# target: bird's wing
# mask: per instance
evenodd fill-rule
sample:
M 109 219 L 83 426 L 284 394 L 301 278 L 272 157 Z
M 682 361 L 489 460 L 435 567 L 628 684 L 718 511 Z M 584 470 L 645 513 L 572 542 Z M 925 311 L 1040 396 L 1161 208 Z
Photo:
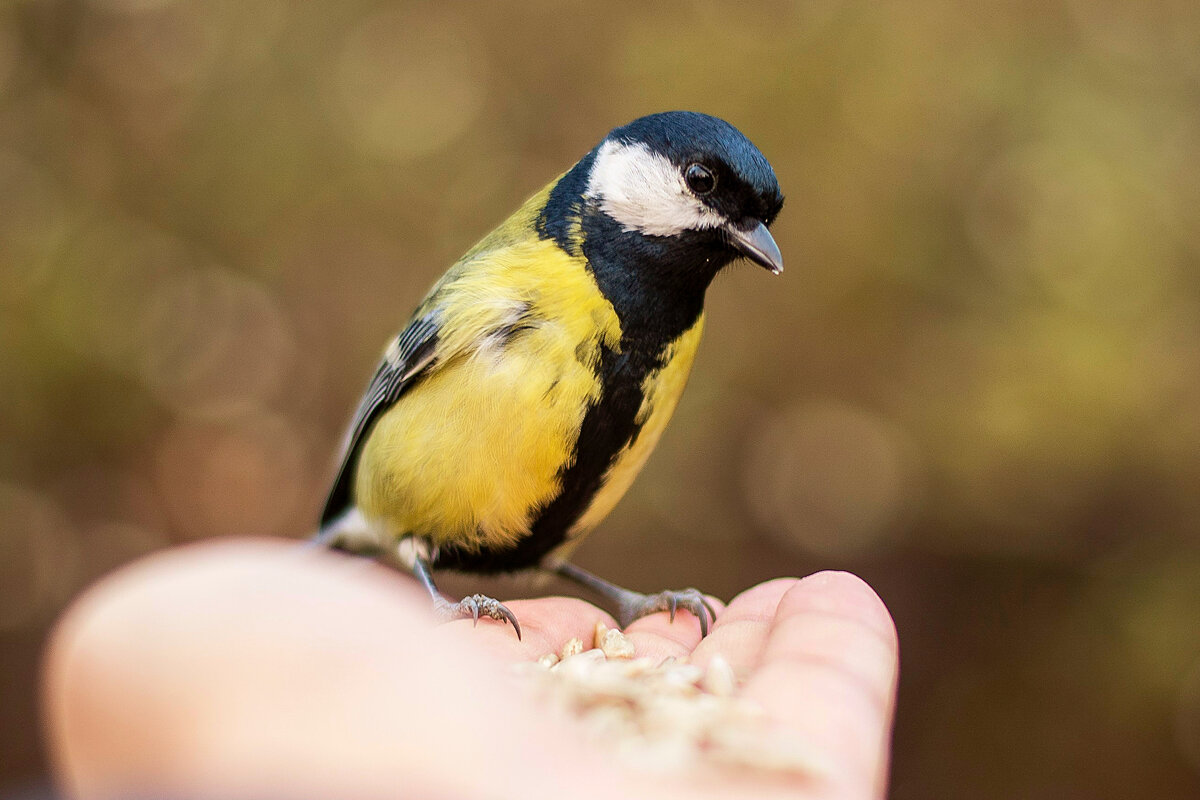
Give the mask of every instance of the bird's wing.
M 353 486 L 355 467 L 361 449 L 374 423 L 398 401 L 419 379 L 460 356 L 470 354 L 496 337 L 503 339 L 526 324 L 531 305 L 521 294 L 520 288 L 495 279 L 495 271 L 505 270 L 519 248 L 501 247 L 455 265 L 432 290 L 409 324 L 389 346 L 358 408 L 343 447 L 340 466 L 321 517 L 321 528 L 326 527 L 354 505 Z
M 551 184 L 526 202 L 511 218 L 487 235 L 443 276 L 417 311 L 412 321 L 389 347 L 356 414 L 342 452 L 341 464 L 321 517 L 322 529 L 354 505 L 352 488 L 358 455 L 373 424 L 422 376 L 459 355 L 470 353 L 491 337 L 516 331 L 525 322 L 547 261 L 552 265 L 568 258 L 557 246 L 532 235 L 538 215 L 548 202 Z M 541 269 L 528 269 L 522 279 L 520 265 L 542 263 Z
M 358 452 L 373 423 L 396 402 L 416 378 L 433 366 L 437 352 L 439 326 L 437 309 L 415 317 L 391 344 L 375 373 L 357 410 L 343 446 L 340 466 L 326 502 L 321 518 L 321 526 L 325 527 L 353 505 L 351 488 Z

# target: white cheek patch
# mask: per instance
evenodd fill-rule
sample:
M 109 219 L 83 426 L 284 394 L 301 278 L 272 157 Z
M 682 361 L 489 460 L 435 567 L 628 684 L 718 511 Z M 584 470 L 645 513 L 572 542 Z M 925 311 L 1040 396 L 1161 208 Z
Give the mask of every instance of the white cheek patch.
M 673 236 L 687 230 L 699 230 L 719 227 L 725 223 L 724 217 L 701 202 L 688 188 L 680 170 L 666 158 L 653 152 L 644 143 L 626 144 L 607 140 L 598 152 L 589 177 L 587 194 L 596 201 L 601 209 L 619 222 L 625 230 L 657 236 Z

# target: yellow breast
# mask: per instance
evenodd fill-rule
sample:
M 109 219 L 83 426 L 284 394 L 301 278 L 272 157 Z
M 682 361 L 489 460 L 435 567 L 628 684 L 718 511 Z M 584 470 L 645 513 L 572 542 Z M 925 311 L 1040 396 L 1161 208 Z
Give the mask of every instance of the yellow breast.
M 377 421 L 364 446 L 355 476 L 357 504 L 367 517 L 394 534 L 419 533 L 438 543 L 451 542 L 467 547 L 512 545 L 529 531 L 530 515 L 558 495 L 560 473 L 570 461 L 584 413 L 602 391 L 593 368 L 601 344 L 617 347 L 621 335 L 616 315 L 580 262 L 549 242 L 534 239 L 508 245 L 480 262 L 466 264 L 436 295 L 441 313 L 437 363 Z M 515 311 L 522 311 L 526 323 L 505 327 Z

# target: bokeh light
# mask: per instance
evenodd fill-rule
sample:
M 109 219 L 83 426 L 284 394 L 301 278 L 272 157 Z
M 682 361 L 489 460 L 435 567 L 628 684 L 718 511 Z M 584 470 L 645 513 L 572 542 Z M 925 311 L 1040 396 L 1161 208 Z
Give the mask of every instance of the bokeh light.
M 920 502 L 920 481 L 911 443 L 895 425 L 875 414 L 841 404 L 813 402 L 764 419 L 750 444 L 750 455 L 741 470 L 747 501 L 761 529 L 781 539 L 785 545 L 825 556 L 842 558 L 885 548 L 890 534 L 895 538 L 907 505 Z
M 362 19 L 346 37 L 329 70 L 331 85 L 330 115 L 352 144 L 368 156 L 401 161 L 419 157 L 442 148 L 463 134 L 481 110 L 487 89 L 486 48 L 481 47 L 472 17 L 458 10 L 433 12 L 428 8 L 415 11 L 389 8 Z

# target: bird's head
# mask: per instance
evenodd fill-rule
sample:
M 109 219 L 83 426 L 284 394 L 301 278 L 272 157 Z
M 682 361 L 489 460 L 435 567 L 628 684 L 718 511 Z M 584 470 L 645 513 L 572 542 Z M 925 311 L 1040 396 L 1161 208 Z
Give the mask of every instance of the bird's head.
M 725 121 L 702 113 L 676 111 L 650 115 L 613 130 L 592 153 L 582 197 L 583 205 L 614 220 L 622 231 L 671 242 L 698 253 L 718 269 L 740 255 L 777 274 L 783 269 L 781 252 L 767 229 L 782 207 L 783 199 L 773 169 L 761 152 L 738 130 Z

